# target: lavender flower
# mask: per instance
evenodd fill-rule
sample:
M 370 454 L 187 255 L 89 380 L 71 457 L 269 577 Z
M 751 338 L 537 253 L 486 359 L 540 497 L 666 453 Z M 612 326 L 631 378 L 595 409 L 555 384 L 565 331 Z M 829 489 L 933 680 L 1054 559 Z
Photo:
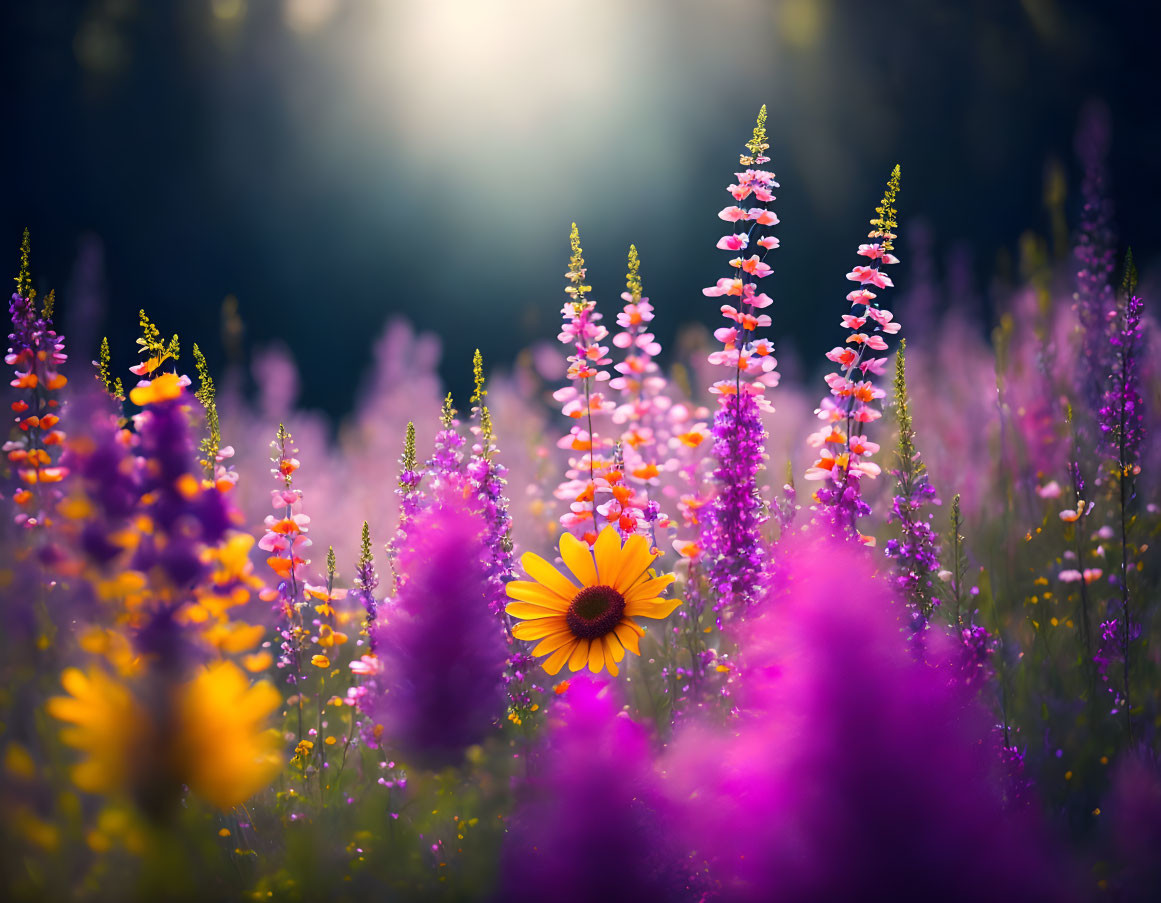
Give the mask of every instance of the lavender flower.
M 1132 737 L 1132 702 L 1130 644 L 1140 632 L 1140 625 L 1135 625 L 1131 617 L 1128 581 L 1130 551 L 1128 535 L 1130 511 L 1134 496 L 1134 478 L 1140 469 L 1139 460 L 1145 434 L 1143 401 L 1140 391 L 1139 355 L 1143 334 L 1143 302 L 1134 294 L 1136 277 L 1130 257 L 1126 274 L 1126 299 L 1119 313 L 1121 322 L 1109 338 L 1113 362 L 1099 415 L 1102 444 L 1112 464 L 1118 490 L 1120 566 L 1116 581 L 1120 591 L 1120 651 L 1123 667 L 1124 710 L 1128 734 Z
M 464 478 L 462 449 L 465 441 L 458 429 L 459 425 L 450 392 L 444 399 L 441 411 L 441 421 L 442 429 L 435 435 L 433 457 L 427 461 L 427 471 L 431 474 L 433 491 L 439 491 L 445 488 L 454 491 L 462 488 Z
M 714 473 L 717 493 L 704 515 L 701 524 L 701 545 L 706 576 L 715 599 L 713 607 L 720 625 L 725 616 L 744 612 L 758 598 L 766 553 L 761 534 L 767 515 L 756 480 L 763 464 L 766 435 L 756 401 L 751 394 L 727 396 L 716 412 L 712 432 L 714 439 L 713 452 L 718 463 Z
M 471 428 L 476 437 L 467 468 L 467 475 L 472 495 L 472 508 L 482 519 L 486 526 L 483 538 L 488 588 L 488 610 L 501 621 L 509 650 L 503 680 L 509 699 L 508 719 L 518 726 L 534 709 L 533 693 L 541 689 L 530 682 L 529 673 L 535 662 L 527 646 L 515 642 L 512 636 L 510 620 L 504 610 L 508 600 L 504 586 L 515 577 L 513 553 L 512 526 L 508 500 L 504 493 L 507 469 L 496 458 L 497 451 L 491 414 L 484 400 L 487 394 L 484 381 L 482 356 L 477 348 L 473 357 L 474 392 L 471 398 L 473 416 L 479 423 Z
M 939 561 L 940 549 L 937 535 L 931 524 L 932 513 L 923 514 L 925 506 L 940 504 L 935 492 L 930 483 L 926 469 L 914 444 L 915 432 L 913 428 L 907 391 L 905 365 L 906 340 L 901 340 L 896 359 L 896 372 L 894 386 L 900 437 L 898 453 L 899 466 L 891 472 L 898 484 L 888 521 L 899 524 L 901 537 L 888 540 L 884 553 L 895 562 L 895 582 L 912 612 L 912 628 L 918 632 L 925 628 L 939 602 L 934 590 L 934 578 L 940 568 Z
M 358 704 L 382 730 L 383 740 L 425 766 L 437 767 L 457 763 L 465 748 L 484 739 L 503 707 L 501 677 L 505 655 L 503 635 L 487 606 L 489 588 L 483 541 L 486 525 L 456 497 L 436 496 L 432 507 L 419 513 L 410 524 L 405 545 L 400 548 L 397 565 L 404 579 L 389 606 L 380 607 L 373 639 L 378 656 Z
M 364 630 L 368 638 L 368 649 L 374 653 L 374 629 L 377 617 L 377 604 L 374 591 L 379 587 L 379 578 L 375 568 L 368 523 L 365 520 L 362 527 L 360 553 L 354 584 L 354 596 L 365 610 Z

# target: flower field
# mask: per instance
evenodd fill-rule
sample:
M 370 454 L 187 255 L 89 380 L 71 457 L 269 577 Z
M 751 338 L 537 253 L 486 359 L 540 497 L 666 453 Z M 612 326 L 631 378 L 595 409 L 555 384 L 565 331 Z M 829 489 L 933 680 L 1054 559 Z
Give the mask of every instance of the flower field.
M 935 287 L 907 255 L 924 253 L 906 232 L 907 167 L 863 188 L 867 223 L 851 222 L 849 270 L 815 274 L 833 317 L 825 359 L 780 374 L 778 269 L 784 256 L 809 254 L 778 214 L 777 127 L 763 106 L 707 181 L 721 182 L 720 267 L 699 286 L 705 316 L 671 349 L 657 339 L 667 300 L 648 296 L 650 261 L 629 245 L 622 275 L 590 270 L 579 225 L 560 237 L 559 331 L 512 361 L 472 360 L 472 384 L 441 386 L 438 338 L 389 321 L 355 410 L 337 429 L 295 404 L 296 362 L 276 346 L 213 374 L 193 335 L 168 336 L 164 306 L 139 312 L 137 348 L 75 347 L 56 325 L 70 294 L 39 290 L 57 275 L 37 272 L 35 235 L 14 236 L 0 537 L 0 861 L 6 900 L 479 900 L 483 901 L 1152 900 L 1161 884 L 1161 561 L 1158 557 L 1161 383 L 1154 307 L 1112 216 L 1099 123 L 1081 124 L 1081 203 L 1070 255 L 1054 260 L 1034 238 L 1024 244 L 1017 279 L 985 323 L 957 285 Z

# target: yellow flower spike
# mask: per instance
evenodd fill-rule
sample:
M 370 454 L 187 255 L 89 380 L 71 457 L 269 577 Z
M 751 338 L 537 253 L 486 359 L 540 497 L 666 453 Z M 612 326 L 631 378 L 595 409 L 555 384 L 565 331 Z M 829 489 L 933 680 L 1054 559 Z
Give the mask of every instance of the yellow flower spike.
M 535 657 L 547 657 L 542 665 L 549 674 L 557 674 L 566 664 L 574 672 L 586 667 L 595 674 L 605 669 L 615 677 L 627 651 L 639 655 L 639 637 L 645 632 L 633 618 L 665 619 L 681 602 L 659 598 L 674 578 L 670 575 L 655 576 L 649 569 L 655 557 L 644 537 L 634 536 L 622 543 L 615 527 L 609 525 L 598 536 L 592 550 L 568 533 L 562 534 L 559 545 L 562 560 L 579 583 L 579 587 L 541 557 L 527 552 L 521 560 L 530 580 L 509 582 L 506 593 L 512 600 L 505 610 L 520 621 L 513 629 L 514 638 L 538 642 L 531 652 Z
M 894 232 L 898 225 L 895 204 L 900 186 L 901 168 L 897 163 L 893 169 L 884 195 L 880 205 L 876 207 L 876 217 L 869 222 L 874 227 L 867 237 L 881 239 L 883 251 L 890 251 L 894 248 L 893 241 L 897 236 Z
M 23 232 L 20 250 L 20 265 L 18 275 L 15 279 L 17 286 L 17 294 L 25 298 L 29 298 L 31 290 L 30 259 L 30 240 L 29 231 L 26 226 Z
M 639 255 L 635 245 L 631 243 L 628 254 L 628 271 L 626 277 L 626 283 L 627 289 L 634 303 L 638 303 L 643 295 L 643 283 L 639 274 L 640 264 Z

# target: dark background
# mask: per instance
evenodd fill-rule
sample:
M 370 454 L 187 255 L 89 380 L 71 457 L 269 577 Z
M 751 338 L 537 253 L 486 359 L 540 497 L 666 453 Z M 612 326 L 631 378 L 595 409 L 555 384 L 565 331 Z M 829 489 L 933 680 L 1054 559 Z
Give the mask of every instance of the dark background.
M 280 337 L 292 348 L 303 370 L 303 403 L 341 414 L 349 409 L 374 338 L 389 315 L 402 314 L 444 338 L 443 374 L 458 392 L 468 384 L 470 350 L 478 344 L 495 367 L 509 363 L 520 348 L 556 334 L 570 221 L 579 223 L 596 299 L 610 312 L 622 288 L 628 242 L 641 249 L 646 290 L 658 308 L 658 337 L 670 343 L 680 322 L 716 323 L 716 306 L 699 293 L 724 270 L 717 213 L 759 104 L 767 102 L 783 246 L 774 256 L 774 340 L 812 357 L 831 345 L 853 255 L 893 162 L 903 164 L 902 223 L 927 222 L 937 264 L 957 247 L 969 247 L 986 319 L 996 275 L 1006 271 L 1024 230 L 1052 231 L 1043 200 L 1045 167 L 1055 159 L 1067 172 L 1069 224 L 1077 222 L 1079 172 L 1072 144 L 1080 111 L 1094 97 L 1108 104 L 1112 122 L 1111 181 L 1120 231 L 1148 272 L 1161 240 L 1154 200 L 1161 188 L 1161 83 L 1155 3 L 1088 3 L 1077 0 L 772 0 L 430 0 L 402 3 L 389 0 L 42 0 L 2 5 L 3 124 L 0 241 L 14 273 L 20 230 L 31 227 L 36 286 L 57 288 L 66 311 L 80 247 L 103 247 L 104 319 L 119 368 L 132 363 L 137 309 L 144 306 L 162 329 L 203 345 L 215 369 L 225 362 L 218 315 L 225 295 L 237 296 L 249 347 Z M 95 357 L 91 339 L 74 357 Z

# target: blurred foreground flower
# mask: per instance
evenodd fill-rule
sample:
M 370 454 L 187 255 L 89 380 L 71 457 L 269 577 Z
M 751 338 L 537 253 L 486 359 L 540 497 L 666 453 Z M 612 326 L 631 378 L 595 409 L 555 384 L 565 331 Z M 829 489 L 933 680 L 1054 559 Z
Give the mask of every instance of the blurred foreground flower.
M 739 721 L 730 732 L 695 726 L 676 739 L 665 764 L 675 800 L 687 810 L 672 821 L 729 900 L 851 900 L 869 894 L 881 899 L 1068 899 L 1060 867 L 1050 865 L 1046 841 L 1028 811 L 1006 811 L 999 791 L 989 719 L 954 676 L 953 660 L 930 642 L 928 664 L 908 656 L 897 605 L 891 605 L 889 580 L 875 572 L 866 553 L 856 545 L 833 541 L 820 531 L 811 539 L 785 547 L 778 590 L 739 633 L 743 658 Z M 845 598 L 840 614 L 834 607 L 833 576 L 861 589 Z
M 557 674 L 566 662 L 574 672 L 587 665 L 594 674 L 606 669 L 615 676 L 626 649 L 639 655 L 639 637 L 645 633 L 633 618 L 638 617 L 663 619 L 680 604 L 680 600 L 663 600 L 659 596 L 674 579 L 672 575 L 655 576 L 648 568 L 655 558 L 644 535 L 632 535 L 622 544 L 615 527 L 609 526 L 600 532 L 592 549 L 569 533 L 561 534 L 560 556 L 579 583 L 579 587 L 543 558 L 529 551 L 520 560 L 531 581 L 513 581 L 507 585 L 508 595 L 516 601 L 508 604 L 506 612 L 524 621 L 512 630 L 516 639 L 541 641 L 533 650 L 533 656 L 549 655 L 543 666 L 548 673 Z
M 281 705 L 281 696 L 267 680 L 250 685 L 243 671 L 231 662 L 221 661 L 199 670 L 192 679 L 159 693 L 155 682 L 138 686 L 117 681 L 96 665 L 85 672 L 71 667 L 61 675 L 67 695 L 51 698 L 46 705 L 50 715 L 73 726 L 61 730 L 62 740 L 86 756 L 73 770 L 73 780 L 82 791 L 113 795 L 127 793 L 149 814 L 163 815 L 176 800 L 183 784 L 208 802 L 224 810 L 237 806 L 268 784 L 282 767 L 278 731 L 262 727 L 269 715 Z
M 380 604 L 373 635 L 375 654 L 365 656 L 351 666 L 366 679 L 349 694 L 373 723 L 366 726 L 372 742 L 398 749 L 424 766 L 455 765 L 466 748 L 481 741 L 503 712 L 504 691 L 501 682 L 506 653 L 502 628 L 488 607 L 489 587 L 482 538 L 486 525 L 457 498 L 435 497 L 433 507 L 416 514 L 409 524 L 405 545 L 400 549 L 396 568 L 404 578 L 394 599 Z
M 662 820 L 664 802 L 652 764 L 647 732 L 620 710 L 613 687 L 589 678 L 573 679 L 549 715 L 549 729 L 542 748 L 541 767 L 531 779 L 524 799 L 514 814 L 502 861 L 501 899 L 515 903 L 551 899 L 560 903 L 639 901 L 677 898 L 675 891 L 684 884 L 680 869 L 681 858 L 673 853 Z

